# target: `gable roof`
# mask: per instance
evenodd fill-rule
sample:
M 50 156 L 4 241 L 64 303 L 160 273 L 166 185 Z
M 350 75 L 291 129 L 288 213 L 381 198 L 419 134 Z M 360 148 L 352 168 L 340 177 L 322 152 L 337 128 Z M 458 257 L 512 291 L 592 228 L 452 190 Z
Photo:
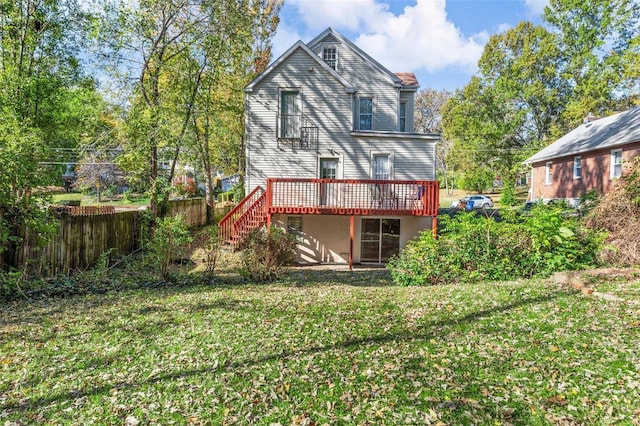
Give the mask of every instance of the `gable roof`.
M 245 88 L 245 92 L 252 92 L 255 86 L 267 76 L 297 50 L 300 49 L 309 55 L 311 59 L 315 61 L 319 67 L 321 67 L 332 75 L 344 86 L 347 92 L 356 92 L 355 86 L 348 81 L 329 66 L 305 44 L 301 41 L 298 41 L 277 59 L 273 62 L 261 73 L 254 78 Z
M 640 107 L 636 107 L 629 110 L 600 119 L 582 124 L 553 143 L 527 159 L 524 163 L 529 164 L 606 148 L 611 148 L 633 142 L 640 142 Z
M 378 62 L 344 36 L 330 27 L 329 27 L 308 43 L 308 45 L 312 48 L 317 44 L 324 42 L 327 38 L 334 38 L 346 45 L 366 62 L 375 69 L 376 69 L 383 74 L 396 86 L 401 87 L 403 83 L 401 79 Z

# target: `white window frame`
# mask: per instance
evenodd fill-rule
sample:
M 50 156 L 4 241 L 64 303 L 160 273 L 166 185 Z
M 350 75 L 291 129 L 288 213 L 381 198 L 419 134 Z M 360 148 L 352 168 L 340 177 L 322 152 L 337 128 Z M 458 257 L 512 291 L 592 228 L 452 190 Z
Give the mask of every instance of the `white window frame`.
M 338 50 L 336 46 L 323 46 L 321 55 L 323 60 L 328 66 L 334 70 L 337 70 L 338 66 Z M 333 58 L 328 58 L 326 53 L 333 53 Z
M 279 88 L 279 102 L 278 111 L 279 115 L 278 120 L 278 132 L 277 137 L 280 139 L 300 139 L 302 122 L 302 96 L 300 88 Z M 297 109 L 293 114 L 286 114 L 285 107 L 284 96 L 287 94 L 295 94 L 295 105 Z M 294 128 L 290 133 L 286 130 L 290 124 L 293 124 Z M 287 116 L 292 116 L 293 120 L 291 121 L 287 120 Z
M 551 185 L 552 183 L 553 161 L 547 161 L 545 165 L 545 185 Z
M 581 163 L 581 156 L 575 156 L 574 158 L 573 171 L 573 178 L 576 179 L 581 179 L 581 168 L 582 170 Z
M 399 113 L 399 131 L 402 132 L 407 132 L 407 126 L 406 128 L 407 120 L 407 103 L 406 101 L 402 101 L 400 102 Z
M 394 152 L 371 152 L 370 157 L 370 173 L 371 179 L 382 180 L 394 180 Z M 385 174 L 389 176 L 385 179 L 380 177 L 375 169 L 376 159 L 378 157 L 387 157 L 388 161 L 388 173 Z
M 357 126 L 358 130 L 371 131 L 375 130 L 374 120 L 375 112 L 375 98 L 372 96 L 360 96 L 357 100 Z M 371 112 L 362 114 L 361 109 L 361 102 L 365 100 L 371 100 Z M 361 123 L 361 117 L 364 115 L 370 115 L 371 119 L 371 123 L 370 128 L 362 128 Z
M 611 151 L 610 158 L 610 178 L 612 179 L 621 177 L 622 173 L 622 166 L 623 160 L 622 153 L 622 149 L 616 149 Z

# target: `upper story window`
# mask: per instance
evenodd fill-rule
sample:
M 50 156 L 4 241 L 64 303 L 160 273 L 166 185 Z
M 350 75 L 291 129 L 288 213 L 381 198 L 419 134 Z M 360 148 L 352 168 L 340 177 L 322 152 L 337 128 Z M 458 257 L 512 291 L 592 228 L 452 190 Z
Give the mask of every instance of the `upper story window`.
M 332 69 L 336 70 L 337 60 L 337 49 L 334 47 L 325 47 L 322 54 L 324 62 L 328 64 Z
M 546 162 L 545 169 L 545 184 L 547 185 L 551 185 L 552 181 L 552 168 L 553 162 L 549 161 L 550 162 Z
M 359 98 L 359 107 L 358 114 L 359 130 L 373 130 L 373 98 L 369 97 L 365 97 L 363 98 Z
M 612 178 L 619 178 L 622 174 L 622 149 L 611 150 L 611 160 L 610 158 L 611 163 L 610 176 Z
M 300 99 L 300 95 L 299 91 L 293 90 L 288 90 L 284 91 L 281 91 L 280 114 L 280 119 L 279 121 L 280 129 L 278 137 L 286 139 L 300 138 L 301 116 Z
M 400 104 L 399 117 L 399 131 L 401 132 L 405 132 L 407 131 L 406 126 L 407 102 L 401 102 Z
M 581 177 L 581 158 L 580 156 L 576 156 L 575 158 L 574 156 L 573 171 L 573 178 L 576 179 L 580 179 Z

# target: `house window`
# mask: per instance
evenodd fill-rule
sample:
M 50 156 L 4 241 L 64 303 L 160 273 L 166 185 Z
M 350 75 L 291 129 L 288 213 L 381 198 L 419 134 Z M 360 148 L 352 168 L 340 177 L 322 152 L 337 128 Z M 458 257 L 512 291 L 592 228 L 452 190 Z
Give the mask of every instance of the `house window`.
M 622 174 L 622 149 L 611 150 L 611 165 L 610 176 L 613 180 L 613 178 L 619 178 Z
M 405 102 L 401 102 L 400 104 L 399 119 L 399 131 L 402 132 L 406 132 L 406 123 L 407 103 Z
M 549 161 L 551 162 L 547 162 L 545 166 L 545 184 L 547 185 L 551 185 L 552 181 L 552 168 L 553 162 Z
M 391 160 L 389 154 L 373 154 L 372 174 L 372 178 L 376 180 L 391 180 Z
M 575 158 L 574 156 L 573 173 L 573 178 L 576 179 L 581 179 L 581 158 L 580 156 L 576 156 Z
M 300 241 L 302 239 L 303 225 L 302 216 L 287 216 L 287 233 L 295 235 L 296 240 Z
M 373 98 L 359 98 L 359 130 L 373 130 Z
M 300 137 L 301 110 L 300 105 L 300 95 L 298 91 L 281 91 L 280 118 L 280 133 L 278 137 L 288 139 Z
M 337 51 L 335 47 L 325 47 L 327 48 L 323 48 L 323 54 L 322 52 L 324 62 L 330 67 L 334 70 L 336 70 L 337 60 Z

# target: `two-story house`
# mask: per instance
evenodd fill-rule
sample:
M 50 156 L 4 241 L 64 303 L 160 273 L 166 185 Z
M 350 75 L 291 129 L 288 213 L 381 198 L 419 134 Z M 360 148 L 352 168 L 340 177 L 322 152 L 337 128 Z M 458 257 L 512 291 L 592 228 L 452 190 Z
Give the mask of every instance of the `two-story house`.
M 435 229 L 438 206 L 438 187 L 435 168 L 435 150 L 439 135 L 413 133 L 414 98 L 419 85 L 413 73 L 393 73 L 330 27 L 308 43 L 298 41 L 245 88 L 246 140 L 246 199 L 219 223 L 222 239 L 237 242 L 250 228 L 264 224 L 278 226 L 297 235 L 299 261 L 303 263 L 383 263 L 397 252 L 423 229 Z

